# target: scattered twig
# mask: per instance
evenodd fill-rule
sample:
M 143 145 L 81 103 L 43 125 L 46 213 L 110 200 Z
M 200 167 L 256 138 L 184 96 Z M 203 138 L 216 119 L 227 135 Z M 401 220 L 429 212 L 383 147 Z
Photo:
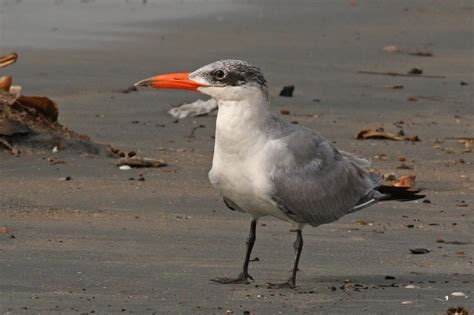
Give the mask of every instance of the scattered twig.
M 356 138 L 360 140 L 367 139 L 382 139 L 398 141 L 408 141 L 417 142 L 421 140 L 416 136 L 408 137 L 403 134 L 404 133 L 394 134 L 386 131 L 382 128 L 379 128 L 375 129 L 365 129 L 360 131 L 356 137 Z
M 447 77 L 443 75 L 431 75 L 413 74 L 409 74 L 394 72 L 390 72 L 368 71 L 360 70 L 356 73 L 363 74 L 377 75 L 394 76 L 410 77 L 425 78 L 436 78 L 443 79 Z
M 433 53 L 426 51 L 418 51 L 414 52 L 407 52 L 408 55 L 416 56 L 427 57 L 433 57 Z

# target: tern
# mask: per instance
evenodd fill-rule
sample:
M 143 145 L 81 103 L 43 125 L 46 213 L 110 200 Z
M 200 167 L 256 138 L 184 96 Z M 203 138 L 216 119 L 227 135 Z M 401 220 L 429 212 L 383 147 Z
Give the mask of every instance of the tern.
M 248 283 L 253 279 L 248 270 L 251 253 L 256 239 L 257 220 L 267 215 L 292 223 L 297 236 L 294 245 L 296 254 L 291 275 L 288 281 L 270 285 L 274 287 L 284 287 L 295 288 L 299 261 L 303 246 L 302 228 L 307 225 L 314 227 L 336 221 L 344 215 L 355 212 L 381 201 L 394 200 L 403 201 L 414 200 L 425 197 L 405 188 L 384 186 L 381 177 L 369 171 L 370 161 L 336 148 L 333 143 L 313 130 L 287 122 L 272 114 L 269 109 L 269 96 L 267 84 L 260 68 L 239 60 L 221 60 L 202 67 L 193 72 L 177 73 L 158 75 L 138 82 L 134 85 L 163 89 L 180 89 L 198 91 L 216 99 L 218 104 L 214 152 L 209 180 L 221 195 L 226 206 L 232 210 L 248 213 L 252 217 L 246 247 L 246 253 L 242 271 L 236 278 L 217 278 L 211 280 L 221 284 Z

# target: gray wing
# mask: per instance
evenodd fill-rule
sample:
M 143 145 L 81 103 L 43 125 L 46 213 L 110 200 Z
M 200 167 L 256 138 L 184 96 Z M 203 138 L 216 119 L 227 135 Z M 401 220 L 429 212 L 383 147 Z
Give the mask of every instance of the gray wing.
M 338 151 L 327 139 L 308 129 L 300 127 L 291 127 L 280 121 L 276 125 L 273 121 L 273 130 L 277 129 L 276 137 L 285 142 L 286 146 L 293 157 L 294 164 L 276 164 L 272 171 L 271 176 L 274 185 L 274 189 L 272 198 L 287 215 L 296 221 L 302 223 L 307 223 L 314 226 L 335 221 L 344 215 L 360 209 L 373 203 L 381 196 L 373 189 L 379 185 L 379 179 L 369 174 L 367 168 L 369 162 L 342 151 Z

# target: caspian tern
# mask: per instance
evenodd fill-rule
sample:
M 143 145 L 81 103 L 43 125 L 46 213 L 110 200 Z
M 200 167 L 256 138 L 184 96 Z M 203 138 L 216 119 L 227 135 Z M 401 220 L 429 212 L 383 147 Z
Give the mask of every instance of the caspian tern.
M 217 278 L 211 280 L 220 283 L 249 283 L 248 265 L 256 236 L 256 223 L 259 218 L 269 215 L 293 224 L 297 234 L 294 246 L 296 253 L 292 274 L 286 283 L 269 284 L 274 287 L 295 287 L 298 265 L 303 245 L 302 230 L 305 225 L 317 226 L 335 221 L 345 215 L 362 209 L 380 201 L 391 200 L 408 201 L 425 197 L 405 188 L 383 186 L 381 177 L 369 171 L 370 162 L 350 153 L 339 150 L 328 140 L 313 130 L 286 122 L 269 112 L 269 97 L 267 83 L 260 69 L 246 62 L 237 60 L 221 60 L 202 67 L 191 73 L 178 73 L 159 75 L 135 83 L 135 85 L 156 88 L 193 90 L 209 95 L 217 100 L 218 106 L 213 162 L 209 175 L 210 181 L 222 196 L 225 203 L 230 209 L 250 214 L 252 218 L 243 270 L 236 278 Z

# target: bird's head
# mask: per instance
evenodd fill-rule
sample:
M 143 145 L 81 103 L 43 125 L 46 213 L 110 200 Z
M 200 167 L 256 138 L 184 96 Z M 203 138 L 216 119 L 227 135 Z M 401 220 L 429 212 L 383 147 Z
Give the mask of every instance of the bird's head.
M 244 61 L 236 60 L 221 60 L 202 67 L 190 73 L 189 72 L 158 75 L 135 83 L 135 86 L 145 86 L 160 89 L 180 89 L 198 91 L 211 96 L 220 101 L 240 101 L 248 98 L 261 97 L 268 98 L 266 81 L 260 69 Z

